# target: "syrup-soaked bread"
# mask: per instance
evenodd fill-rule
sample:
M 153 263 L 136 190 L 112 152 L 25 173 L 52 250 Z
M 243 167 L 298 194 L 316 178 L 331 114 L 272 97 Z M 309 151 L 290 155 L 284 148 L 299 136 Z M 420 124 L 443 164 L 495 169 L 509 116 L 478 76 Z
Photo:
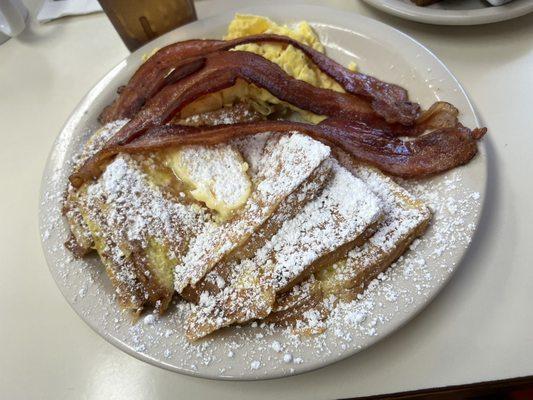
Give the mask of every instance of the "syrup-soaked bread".
M 81 257 L 94 249 L 98 251 L 116 291 L 119 303 L 126 309 L 139 312 L 146 306 L 153 306 L 160 312 L 164 311 L 173 295 L 173 268 L 188 246 L 188 241 L 202 229 L 203 224 L 214 224 L 208 212 L 204 212 L 196 200 L 184 194 L 188 188 L 184 182 L 176 178 L 173 172 L 164 161 L 168 154 L 119 155 L 107 168 L 103 175 L 96 183 L 87 185 L 78 191 L 69 186 L 63 206 L 63 211 L 72 234 L 66 245 L 77 256 Z M 192 116 L 185 122 L 189 125 L 244 122 L 254 120 L 258 117 L 243 104 L 198 116 Z M 91 136 L 76 163 L 80 163 L 99 150 L 111 136 L 117 132 L 128 120 L 116 121 L 106 125 Z M 224 161 L 231 155 L 239 162 L 244 163 L 239 153 L 228 146 Z M 138 229 L 138 237 L 123 234 Z M 112 177 L 122 175 L 121 181 L 112 182 Z M 167 229 L 156 230 L 157 226 L 166 224 Z M 172 220 L 179 215 L 180 226 Z M 170 216 L 170 222 L 163 220 Z
M 319 196 L 310 202 L 292 219 L 285 222 L 279 230 L 257 253 L 253 258 L 235 263 L 230 281 L 218 294 L 210 295 L 207 291 L 201 294 L 199 304 L 191 314 L 186 324 L 186 334 L 190 340 L 196 340 L 216 330 L 229 325 L 266 317 L 272 310 L 276 294 L 282 293 L 324 267 L 343 257 L 354 246 L 361 245 L 374 230 L 381 217 L 380 202 L 367 186 L 331 158 L 332 176 Z
M 275 309 L 268 317 L 268 322 L 292 326 L 300 333 L 317 333 L 323 329 L 323 322 L 331 305 L 338 300 L 352 301 L 376 277 L 385 270 L 405 251 L 415 238 L 420 236 L 424 233 L 432 215 L 428 208 L 399 185 L 376 169 L 359 163 L 346 153 L 338 152 L 338 157 L 341 163 L 356 176 L 367 184 L 382 203 L 384 216 L 373 236 L 361 246 L 350 251 L 346 257 L 320 271 L 303 285 L 296 287 L 290 292 L 277 297 Z M 310 308 L 309 303 L 317 304 L 314 308 Z M 312 301 L 308 300 L 311 295 Z
M 254 187 L 248 200 L 239 213 L 229 220 L 216 225 L 206 225 L 201 233 L 191 240 L 187 253 L 175 269 L 175 288 L 178 293 L 182 293 L 187 286 L 194 286 L 221 261 L 232 252 L 245 245 L 255 232 L 259 230 L 276 211 L 285 199 L 312 176 L 315 171 L 330 154 L 330 148 L 304 135 L 296 134 L 275 138 L 271 146 L 267 146 L 259 162 L 261 167 L 254 180 Z
M 212 295 L 221 291 L 230 277 L 232 272 L 233 265 L 238 261 L 253 257 L 256 252 L 267 243 L 267 242 L 280 228 L 284 222 L 293 218 L 305 205 L 319 194 L 326 184 L 331 174 L 331 164 L 326 159 L 316 168 L 314 172 L 289 195 L 283 200 L 274 212 L 249 238 L 246 243 L 232 251 L 221 261 L 201 280 L 193 287 L 188 285 L 181 294 L 185 300 L 197 303 L 202 292 L 208 292 Z
M 172 268 L 184 253 L 190 238 L 196 235 L 203 223 L 209 223 L 209 217 L 202 208 L 194 204 L 183 204 L 168 195 L 151 181 L 133 157 L 123 154 L 117 156 L 107 167 L 99 179 L 82 187 L 79 192 L 78 198 L 81 214 L 93 237 L 95 248 L 100 255 L 117 293 L 119 301 L 123 307 L 137 311 L 148 305 L 162 311 L 168 306 L 173 294 L 173 277 Z

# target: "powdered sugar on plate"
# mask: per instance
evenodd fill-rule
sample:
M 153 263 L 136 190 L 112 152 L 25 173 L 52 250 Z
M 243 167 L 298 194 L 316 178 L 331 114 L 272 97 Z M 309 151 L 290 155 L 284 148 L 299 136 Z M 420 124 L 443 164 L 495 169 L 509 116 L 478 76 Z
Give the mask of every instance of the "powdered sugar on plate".
M 190 304 L 174 300 L 167 314 L 159 319 L 149 313 L 134 324 L 129 314 L 122 312 L 116 303 L 112 288 L 98 259 L 94 257 L 77 261 L 63 246 L 68 231 L 59 211 L 68 168 L 60 169 L 51 164 L 48 168 L 49 179 L 45 184 L 41 199 L 41 235 L 46 256 L 52 273 L 64 295 L 82 317 L 99 332 L 104 333 L 123 349 L 142 359 L 180 372 L 213 377 L 235 378 L 270 377 L 298 373 L 317 365 L 318 360 L 333 360 L 344 357 L 370 345 L 422 307 L 450 276 L 471 239 L 481 207 L 482 196 L 474 179 L 461 168 L 423 182 L 399 182 L 413 194 L 424 201 L 433 210 L 433 218 L 427 233 L 411 245 L 411 249 L 390 268 L 371 283 L 367 290 L 353 302 L 339 304 L 328 319 L 326 332 L 310 337 L 300 337 L 287 328 L 279 328 L 261 322 L 225 330 L 194 344 L 188 343 L 183 334 L 183 321 L 190 311 Z

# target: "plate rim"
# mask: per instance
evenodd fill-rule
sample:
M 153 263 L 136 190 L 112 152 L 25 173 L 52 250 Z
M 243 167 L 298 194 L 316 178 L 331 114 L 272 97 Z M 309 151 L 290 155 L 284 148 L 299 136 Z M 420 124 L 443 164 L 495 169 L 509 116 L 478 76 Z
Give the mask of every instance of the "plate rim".
M 338 357 L 328 360 L 323 360 L 319 363 L 305 363 L 291 373 L 277 371 L 267 376 L 251 373 L 245 376 L 222 376 L 208 373 L 204 371 L 194 371 L 168 364 L 147 354 L 136 351 L 122 342 L 106 330 L 101 329 L 82 314 L 81 310 L 76 307 L 75 301 L 66 294 L 56 275 L 43 235 L 46 228 L 46 223 L 42 203 L 46 201 L 45 196 L 47 184 L 47 175 L 51 168 L 52 161 L 62 137 L 76 124 L 84 113 L 84 104 L 95 99 L 106 86 L 107 81 L 113 78 L 124 66 L 128 60 L 146 52 L 154 44 L 148 43 L 126 57 L 102 77 L 82 98 L 70 115 L 54 142 L 48 156 L 41 181 L 39 208 L 39 228 L 41 235 L 41 245 L 50 272 L 56 284 L 66 301 L 75 312 L 92 330 L 111 344 L 131 356 L 154 366 L 189 376 L 213 380 L 248 381 L 276 379 L 300 374 L 320 369 L 352 356 L 357 353 L 370 347 L 401 328 L 426 308 L 447 284 L 461 264 L 475 237 L 484 208 L 487 183 L 487 174 L 488 164 L 485 157 L 481 170 L 483 182 L 480 186 L 483 189 L 477 215 L 473 219 L 475 226 L 468 243 L 457 261 L 457 265 L 453 269 L 434 289 L 416 309 L 410 311 L 398 322 L 394 323 L 393 327 L 382 333 L 377 337 L 372 337 L 363 348 L 349 348 Z M 395 28 L 374 19 L 355 13 L 348 13 L 328 7 L 300 3 L 283 6 L 289 8 L 305 7 L 307 11 L 315 11 L 319 20 L 320 11 L 336 15 L 341 20 L 349 15 L 362 19 L 374 26 L 387 30 L 391 30 L 399 34 L 425 52 L 441 66 L 458 87 L 460 94 L 464 96 L 475 123 L 479 126 L 480 118 L 470 98 L 457 78 L 439 58 L 429 49 L 417 40 Z M 236 12 L 253 13 L 267 13 L 269 6 L 264 4 L 238 7 L 217 15 L 194 22 L 169 32 L 161 37 L 168 37 L 179 34 L 181 30 L 193 24 L 200 24 L 216 20 L 223 20 L 232 17 Z M 486 154 L 485 142 L 480 142 L 478 146 L 480 154 Z M 346 27 L 340 21 L 337 26 Z
M 523 16 L 533 12 L 533 3 L 520 3 L 516 7 L 511 3 L 506 5 L 489 7 L 477 10 L 445 10 L 420 7 L 408 4 L 398 1 L 398 6 L 395 6 L 394 0 L 363 0 L 367 4 L 386 13 L 401 18 L 417 22 L 436 25 L 458 26 L 481 25 L 505 21 Z M 499 10 L 505 10 L 506 6 L 511 8 L 507 13 Z

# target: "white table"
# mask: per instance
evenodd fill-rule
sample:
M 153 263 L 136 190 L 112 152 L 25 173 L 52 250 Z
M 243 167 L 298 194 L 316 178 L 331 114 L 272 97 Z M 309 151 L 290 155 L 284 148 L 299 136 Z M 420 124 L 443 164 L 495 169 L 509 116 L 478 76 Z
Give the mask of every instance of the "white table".
M 0 341 L 3 345 L 0 360 L 0 397 L 7 399 L 51 398 L 104 399 L 144 399 L 206 397 L 215 399 L 334 398 L 383 393 L 533 375 L 533 213 L 532 209 L 533 91 L 533 14 L 511 21 L 487 26 L 465 27 L 445 27 L 424 25 L 401 20 L 376 11 L 357 0 L 329 0 L 331 6 L 369 16 L 399 28 L 431 48 L 454 72 L 470 94 L 489 129 L 487 142 L 490 166 L 490 186 L 481 225 L 470 250 L 458 272 L 436 300 L 404 328 L 368 350 L 344 361 L 318 371 L 287 379 L 259 382 L 217 382 L 182 376 L 148 365 L 121 352 L 92 332 L 70 308 L 54 284 L 41 253 L 37 224 L 38 193 L 42 170 L 53 141 L 72 109 L 93 84 L 128 53 L 105 16 L 101 14 L 65 19 L 44 25 L 34 23 L 19 37 L 0 46 L 0 178 L 2 193 L 0 200 L 0 316 Z M 196 3 L 200 18 L 249 2 L 226 0 L 223 7 L 206 0 Z M 40 1 L 26 0 L 34 15 Z

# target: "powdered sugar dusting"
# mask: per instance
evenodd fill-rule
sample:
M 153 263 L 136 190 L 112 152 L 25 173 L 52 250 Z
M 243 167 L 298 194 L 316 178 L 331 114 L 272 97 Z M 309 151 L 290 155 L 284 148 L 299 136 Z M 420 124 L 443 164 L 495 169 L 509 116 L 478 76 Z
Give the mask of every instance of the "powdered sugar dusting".
M 309 265 L 319 257 L 330 252 L 345 243 L 353 241 L 363 233 L 367 227 L 376 222 L 381 215 L 380 202 L 362 181 L 356 178 L 333 160 L 333 177 L 324 190 L 321 196 L 306 205 L 302 211 L 293 219 L 285 223 L 279 231 L 257 255 L 257 263 L 265 265 L 270 260 L 274 259 L 273 285 L 276 290 L 283 289 Z
M 248 164 L 250 169 L 250 176 L 255 176 L 259 173 L 261 159 L 266 145 L 268 141 L 272 136 L 272 132 L 266 132 L 233 140 L 231 144 L 238 149 Z
M 230 284 L 221 291 L 213 296 L 203 292 L 198 306 L 186 324 L 189 337 L 198 338 L 217 329 L 235 323 L 266 316 L 270 311 L 275 294 L 284 289 L 321 258 L 336 250 L 343 245 L 354 241 L 381 217 L 380 202 L 365 184 L 332 159 L 333 176 L 324 189 L 320 196 L 310 202 L 292 219 L 284 223 L 280 229 L 257 253 L 252 259 L 243 261 L 233 267 L 234 276 L 230 280 Z M 306 318 L 310 322 L 317 319 L 310 309 Z
M 239 208 L 247 199 L 251 190 L 251 183 L 247 173 L 248 166 L 244 161 L 238 151 L 234 150 L 232 146 L 224 144 L 213 146 L 184 146 L 173 152 L 169 159 L 169 164 L 178 177 L 189 184 L 193 188 L 190 192 L 191 196 L 200 201 L 205 203 L 209 208 L 218 211 L 224 219 L 234 210 Z
M 376 193 L 382 200 L 383 210 L 387 217 L 381 226 L 385 229 L 378 229 L 374 235 L 369 239 L 369 242 L 384 252 L 388 252 L 400 238 L 406 235 L 422 221 L 429 217 L 429 210 L 418 200 L 407 191 L 404 190 L 400 187 L 396 188 L 389 185 L 392 179 L 384 176 L 380 172 L 368 167 L 359 166 L 355 167 L 354 172 L 357 176 L 361 177 L 374 193 Z
M 473 223 L 480 208 L 480 195 L 463 184 L 461 169 L 425 182 L 400 182 L 430 206 L 434 214 L 431 226 L 426 235 L 413 243 L 411 250 L 399 259 L 397 263 L 378 279 L 355 301 L 339 305 L 328 321 L 326 333 L 308 338 L 296 335 L 289 329 L 277 328 L 265 323 L 231 330 L 206 339 L 197 344 L 190 344 L 184 337 L 181 326 L 191 308 L 187 303 L 175 302 L 167 314 L 150 324 L 138 323 L 132 327 L 130 317 L 119 309 L 98 260 L 75 260 L 61 245 L 68 232 L 59 212 L 63 179 L 53 179 L 48 191 L 44 192 L 41 200 L 43 209 L 41 230 L 48 259 L 53 259 L 52 271 L 62 289 L 82 315 L 93 325 L 104 329 L 126 345 L 149 357 L 162 360 L 168 364 L 192 373 L 208 372 L 212 376 L 247 376 L 251 369 L 240 369 L 243 362 L 249 366 L 260 359 L 270 367 L 253 371 L 266 375 L 273 370 L 291 374 L 305 367 L 307 361 L 319 356 L 323 358 L 366 346 L 369 338 L 376 338 L 387 324 L 413 309 L 420 300 L 433 292 L 456 266 L 447 262 L 448 257 L 466 246 L 475 227 Z M 274 339 L 283 350 L 279 353 L 271 347 Z M 294 363 L 295 358 L 300 360 L 301 364 Z M 263 338 L 255 337 L 260 332 Z
M 323 160 L 329 156 L 330 151 L 328 147 L 301 134 L 294 134 L 278 139 L 270 152 L 266 150 L 260 162 L 264 167 L 255 179 L 256 186 L 240 214 L 226 223 L 206 226 L 204 230 L 191 241 L 188 251 L 183 260 L 175 269 L 175 288 L 180 293 L 187 285 L 196 283 L 225 255 L 235 248 L 253 233 L 273 213 L 280 202 L 310 176 Z
M 77 261 L 63 246 L 68 230 L 60 212 L 66 178 L 73 164 L 64 160 L 64 152 L 73 154 L 76 150 L 68 137 L 63 137 L 59 142 L 48 166 L 41 199 L 41 234 L 45 253 L 53 275 L 62 291 L 84 319 L 97 330 L 113 337 L 124 346 L 137 352 L 146 359 L 158 360 L 177 370 L 212 376 L 233 377 L 268 376 L 301 372 L 317 360 L 331 359 L 367 346 L 376 340 L 394 324 L 417 311 L 426 298 L 433 295 L 456 267 L 454 262 L 470 242 L 482 201 L 480 185 L 468 178 L 471 165 L 422 182 L 398 182 L 417 198 L 422 200 L 432 209 L 433 217 L 429 229 L 425 235 L 411 244 L 411 249 L 390 268 L 373 281 L 365 292 L 352 302 L 341 303 L 333 310 L 324 333 L 310 337 L 302 337 L 287 329 L 260 322 L 221 332 L 192 345 L 184 338 L 183 323 L 192 310 L 190 305 L 175 299 L 166 315 L 159 318 L 149 316 L 146 324 L 144 318 L 133 324 L 129 315 L 121 310 L 100 262 L 95 257 Z M 315 320 L 313 313 L 308 313 L 308 319 Z M 143 236 L 134 230 L 130 234 Z M 253 363 L 259 368 L 251 369 Z
M 154 277 L 149 269 L 143 268 L 144 263 L 141 258 L 146 257 L 145 252 L 151 243 L 158 243 L 166 252 L 165 256 L 168 260 L 177 259 L 181 256 L 190 237 L 194 236 L 204 223 L 209 223 L 208 216 L 201 208 L 180 203 L 169 198 L 148 180 L 134 159 L 130 155 L 120 154 L 110 163 L 98 181 L 90 184 L 78 197 L 81 210 L 93 224 L 92 231 L 95 241 L 100 240 L 99 251 L 104 261 L 109 260 L 106 265 L 110 274 L 114 277 L 117 286 L 116 290 L 122 304 L 129 308 L 136 309 L 142 308 L 145 302 L 158 308 L 165 307 L 172 294 L 171 287 L 166 287 L 169 292 L 166 296 L 152 298 L 151 294 L 141 282 L 156 279 L 164 282 L 164 275 Z
M 87 208 L 89 212 L 98 210 L 100 204 L 105 204 L 110 209 L 106 223 L 112 231 L 116 232 L 117 240 L 138 241 L 146 246 L 149 236 L 163 239 L 172 238 L 177 250 L 180 245 L 179 240 L 193 234 L 196 229 L 202 225 L 197 222 L 205 218 L 200 207 L 187 206 L 165 198 L 164 194 L 151 184 L 146 178 L 129 155 L 123 154 L 118 156 L 106 169 L 99 181 L 89 186 L 87 190 Z

